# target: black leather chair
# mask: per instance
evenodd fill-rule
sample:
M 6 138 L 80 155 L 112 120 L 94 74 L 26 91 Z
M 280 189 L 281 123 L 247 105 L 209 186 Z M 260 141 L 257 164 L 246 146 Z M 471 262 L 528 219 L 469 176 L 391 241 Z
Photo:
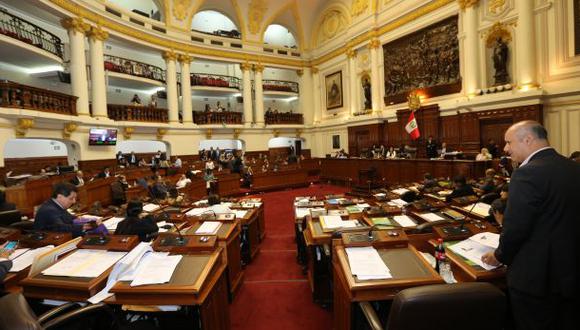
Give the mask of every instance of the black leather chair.
M 445 284 L 415 287 L 401 291 L 396 295 L 392 304 L 385 329 L 390 330 L 431 330 L 435 329 L 456 330 L 479 330 L 502 329 L 507 311 L 507 304 L 505 294 L 490 283 L 471 283 Z M 369 302 L 361 302 L 359 304 L 372 330 L 383 329 L 379 318 Z
M 498 193 L 492 192 L 491 193 L 483 194 L 485 195 L 481 196 L 481 202 L 486 204 L 490 204 L 495 200 L 501 197 L 500 196 Z
M 8 226 L 16 222 L 20 222 L 21 220 L 21 214 L 19 210 L 7 210 L 9 211 L 4 211 L 0 212 L 0 226 Z
M 25 330 L 56 329 L 65 327 L 75 329 L 118 329 L 118 324 L 112 310 L 108 306 L 103 303 L 96 304 L 83 307 L 76 303 L 67 303 L 52 309 L 39 317 L 37 317 L 30 307 L 22 294 L 18 293 L 12 293 L 0 298 L 0 329 L 21 330 Z

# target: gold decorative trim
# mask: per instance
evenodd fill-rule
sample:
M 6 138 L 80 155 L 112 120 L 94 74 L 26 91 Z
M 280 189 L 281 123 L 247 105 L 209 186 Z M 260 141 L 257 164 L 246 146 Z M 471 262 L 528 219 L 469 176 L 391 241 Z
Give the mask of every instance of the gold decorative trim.
M 300 77 L 302 77 L 304 73 L 305 72 L 301 69 L 297 69 L 299 70 L 296 70 L 297 75 Z
M 253 70 L 256 72 L 262 73 L 265 67 L 264 65 L 260 64 L 254 64 L 253 66 Z
M 318 74 L 319 72 L 319 68 L 317 67 L 312 67 L 311 70 L 312 74 Z
M 504 24 L 500 22 L 496 22 L 487 32 L 485 37 L 486 43 L 486 48 L 490 48 L 494 47 L 495 43 L 498 38 L 502 39 L 504 42 L 509 43 L 512 39 L 511 34 Z
M 87 32 L 87 36 L 90 38 L 98 40 L 103 41 L 107 40 L 109 36 L 109 33 L 101 28 L 101 26 L 94 26 L 90 28 L 91 29 Z
M 72 29 L 77 32 L 85 34 L 85 33 L 89 31 L 91 27 L 88 23 L 85 23 L 82 17 L 71 17 L 67 18 L 63 18 L 60 22 L 63 27 L 68 30 Z
M 242 131 L 241 129 L 234 129 L 233 132 L 233 139 L 238 139 Z
M 248 22 L 248 29 L 251 34 L 259 34 L 261 25 L 264 15 L 267 11 L 268 7 L 265 0 L 251 0 L 249 5 L 248 16 L 249 21 Z
M 462 10 L 469 8 L 478 4 L 479 0 L 457 0 L 459 5 Z
M 25 137 L 26 134 L 28 129 L 32 128 L 34 125 L 34 119 L 32 118 L 21 118 L 17 120 L 17 124 L 15 128 L 15 135 L 18 139 L 19 138 Z
M 369 1 L 367 0 L 354 0 L 352 1 L 351 10 L 351 16 L 356 17 L 362 14 L 367 10 L 369 5 Z
M 164 135 L 168 134 L 167 133 L 167 129 L 163 128 L 158 128 L 157 131 L 157 138 L 158 140 L 162 140 Z
M 207 128 L 205 133 L 206 139 L 210 139 L 212 138 L 213 130 L 211 128 Z
M 173 49 L 172 50 L 166 51 L 165 50 L 162 54 L 162 58 L 167 61 L 173 61 L 177 60 L 178 55 L 175 53 Z
M 132 139 L 131 138 L 131 137 L 135 130 L 134 127 L 125 127 L 124 130 L 123 135 L 126 140 Z
M 408 96 L 408 106 L 411 111 L 415 111 L 421 108 L 421 99 L 419 95 L 416 91 L 412 91 Z
M 369 49 L 376 49 L 380 47 L 381 45 L 381 41 L 375 38 L 370 41 L 368 45 Z
M 67 123 L 66 123 L 63 128 L 63 138 L 66 139 L 70 139 L 71 135 L 78 127 L 79 126 L 75 123 L 71 122 Z
M 281 132 L 277 129 L 276 129 L 272 131 L 273 136 L 275 137 L 279 137 L 280 133 Z
M 192 56 L 184 54 L 178 54 L 177 56 L 177 60 L 181 63 L 190 63 L 192 62 L 194 58 Z
M 349 47 L 349 49 L 348 47 L 346 51 L 346 55 L 349 59 L 353 58 L 356 58 L 357 54 L 357 51 Z
M 247 63 L 240 63 L 240 69 L 243 71 L 247 71 L 252 69 L 252 65 L 251 64 L 246 62 Z
M 303 129 L 297 129 L 296 128 L 295 133 L 296 138 L 300 138 L 303 131 L 301 130 Z

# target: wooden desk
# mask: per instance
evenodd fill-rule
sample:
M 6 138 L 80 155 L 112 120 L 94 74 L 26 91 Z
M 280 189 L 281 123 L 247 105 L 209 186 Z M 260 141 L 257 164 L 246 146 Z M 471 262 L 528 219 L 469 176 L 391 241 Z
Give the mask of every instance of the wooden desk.
M 309 184 L 308 177 L 308 170 L 304 169 L 295 169 L 293 170 L 287 170 L 275 172 L 255 173 L 252 178 L 252 191 L 258 191 L 271 190 L 275 189 L 291 187 L 305 186 Z
M 229 174 L 218 174 L 217 179 L 217 194 L 220 196 L 227 196 L 239 194 L 240 188 L 240 175 L 237 173 L 233 173 Z
M 242 263 L 245 265 L 249 264 L 251 261 L 259 251 L 260 233 L 259 220 L 260 208 L 250 208 L 252 209 L 243 209 L 247 211 L 245 216 L 239 219 L 242 227 L 241 244 Z M 262 202 L 261 208 L 265 207 Z
M 356 308 L 354 302 L 367 301 L 390 300 L 400 291 L 406 288 L 423 285 L 443 283 L 442 279 L 420 255 L 414 247 L 378 249 L 380 255 L 394 278 L 381 280 L 360 281 L 354 278 L 351 272 L 347 256 L 343 244 L 339 240 L 334 244 L 333 253 L 334 295 L 333 299 L 334 317 L 334 330 L 353 329 L 353 308 Z
M 230 323 L 227 296 L 227 280 L 225 274 L 226 267 L 220 254 L 224 252 L 220 248 L 211 253 L 184 255 L 177 267 L 169 283 L 131 287 L 129 282 L 119 282 L 110 290 L 115 295 L 105 301 L 110 304 L 119 304 L 144 306 L 159 305 L 171 305 L 194 306 L 201 319 L 199 323 L 204 330 L 218 330 L 230 328 Z M 195 324 L 196 320 L 194 315 L 190 328 L 196 328 Z
M 19 239 L 21 235 L 20 230 L 12 228 L 0 227 L 0 244 L 2 244 L 7 241 L 11 241 Z
M 72 239 L 72 233 L 54 232 L 35 232 L 25 235 L 21 236 L 20 241 L 20 246 L 27 248 L 35 248 L 42 247 L 48 245 L 53 245 L 57 246 L 66 242 Z

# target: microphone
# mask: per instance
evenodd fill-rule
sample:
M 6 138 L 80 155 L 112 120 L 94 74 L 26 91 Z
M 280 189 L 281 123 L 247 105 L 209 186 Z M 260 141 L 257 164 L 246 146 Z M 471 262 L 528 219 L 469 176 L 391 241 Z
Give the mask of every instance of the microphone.
M 442 232 L 449 236 L 455 236 L 470 235 L 473 233 L 469 229 L 465 227 L 465 224 L 470 217 L 473 213 L 472 212 L 475 207 L 481 200 L 483 196 L 484 195 L 480 195 L 477 199 L 468 212 L 464 219 L 462 220 L 460 225 L 452 225 L 441 228 Z
M 162 211 L 158 216 L 156 220 L 170 222 L 172 224 L 163 226 L 164 229 L 174 228 L 178 236 L 173 235 L 165 237 L 160 241 L 160 246 L 173 246 L 177 247 L 184 246 L 189 242 L 189 238 L 184 237 L 181 233 L 175 222 L 169 221 L 170 218 L 166 211 Z

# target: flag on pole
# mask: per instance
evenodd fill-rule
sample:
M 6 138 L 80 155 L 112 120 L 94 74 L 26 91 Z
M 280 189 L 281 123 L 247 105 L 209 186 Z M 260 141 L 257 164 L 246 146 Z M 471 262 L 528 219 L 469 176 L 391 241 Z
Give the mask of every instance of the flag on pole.
M 409 119 L 407 125 L 405 126 L 405 130 L 409 133 L 412 139 L 415 140 L 419 138 L 420 137 L 420 133 L 416 120 L 414 116 L 414 111 L 411 111 Z

